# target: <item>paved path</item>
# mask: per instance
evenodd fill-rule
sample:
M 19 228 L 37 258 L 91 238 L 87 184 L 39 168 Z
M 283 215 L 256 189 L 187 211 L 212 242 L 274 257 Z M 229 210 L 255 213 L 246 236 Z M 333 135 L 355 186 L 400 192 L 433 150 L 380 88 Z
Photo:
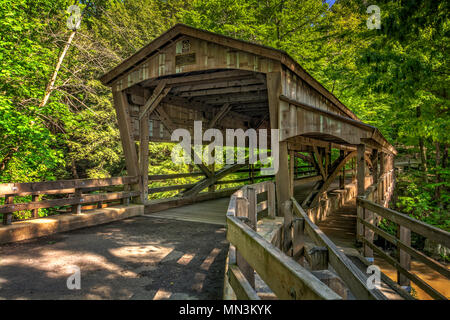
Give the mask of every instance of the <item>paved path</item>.
M 54 235 L 47 237 L 0 246 L 0 299 L 161 299 L 165 298 L 178 299 L 222 299 L 225 260 L 228 249 L 225 227 L 217 225 L 169 220 L 141 216 L 116 222 Z M 68 290 L 66 285 L 67 279 L 74 272 L 71 266 L 78 266 L 81 271 L 81 290 Z

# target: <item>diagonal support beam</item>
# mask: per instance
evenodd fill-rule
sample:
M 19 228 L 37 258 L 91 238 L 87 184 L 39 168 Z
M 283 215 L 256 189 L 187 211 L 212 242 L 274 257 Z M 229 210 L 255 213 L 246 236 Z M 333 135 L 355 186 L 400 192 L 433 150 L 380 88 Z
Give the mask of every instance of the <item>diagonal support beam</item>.
M 213 118 L 208 125 L 208 129 L 212 128 L 223 119 L 223 118 L 231 109 L 232 108 L 230 104 L 226 103 L 221 107 L 219 111 Z
M 172 88 L 165 88 L 166 86 L 166 82 L 167 81 L 163 80 L 159 82 L 152 95 L 147 101 L 143 107 L 142 106 L 142 111 L 140 112 L 139 119 L 140 120 L 147 114 L 151 114 L 159 104 L 164 97 L 168 94 L 171 89 Z
M 171 135 L 176 128 L 169 116 L 164 110 L 160 104 L 155 110 L 155 114 L 156 114 L 163 125 L 167 128 Z M 213 174 L 205 165 L 201 163 L 202 164 L 196 164 L 203 173 L 208 177 L 212 177 L 214 175 Z M 194 163 L 198 162 L 200 162 L 195 160 L 199 158 L 198 157 L 193 148 L 191 148 L 191 153 L 190 155 Z
M 318 151 L 318 150 L 317 146 L 313 146 L 314 153 L 320 170 L 320 172 L 322 176 L 324 181 L 328 178 L 327 177 L 323 164 L 323 160 L 322 157 Z
M 315 195 L 312 200 L 311 205 L 313 207 L 317 204 L 318 200 L 323 192 L 325 192 L 338 175 L 339 175 L 340 171 L 347 162 L 354 157 L 356 157 L 357 152 L 353 151 L 343 158 L 336 167 L 333 171 L 328 177 Z

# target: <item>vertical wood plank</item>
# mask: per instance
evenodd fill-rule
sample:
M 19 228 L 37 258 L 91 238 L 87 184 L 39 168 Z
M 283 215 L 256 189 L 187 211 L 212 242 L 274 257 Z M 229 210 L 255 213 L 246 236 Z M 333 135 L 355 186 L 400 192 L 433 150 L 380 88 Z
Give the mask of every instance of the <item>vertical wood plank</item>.
M 397 229 L 398 236 L 399 240 L 406 244 L 406 245 L 411 246 L 411 231 L 403 226 L 399 226 Z M 409 254 L 400 248 L 399 249 L 399 262 L 401 266 L 407 270 L 411 270 L 411 258 Z M 410 280 L 398 271 L 397 274 L 398 284 L 402 286 L 410 286 Z
M 254 270 L 242 256 L 236 248 L 236 263 L 239 268 L 252 287 L 255 288 L 255 277 Z M 242 217 L 249 218 L 248 203 L 247 199 L 243 198 L 236 198 L 236 217 Z
M 342 169 L 342 175 L 340 175 L 339 183 L 339 187 L 340 189 L 344 189 L 345 187 L 345 164 Z M 345 155 L 343 150 L 340 150 L 340 157 L 343 158 L 344 158 Z
M 248 187 L 247 189 L 248 209 L 248 218 L 249 218 L 252 229 L 256 231 L 257 229 L 257 196 L 256 189 L 252 188 L 253 187 Z
M 81 207 L 82 207 L 80 203 L 78 204 L 72 205 L 72 213 L 75 214 L 80 214 L 81 212 Z M 82 190 L 78 188 L 74 190 L 76 191 L 75 192 L 74 197 L 79 199 L 80 200 L 81 200 Z
M 292 256 L 293 251 L 292 250 L 292 232 L 293 212 L 293 208 L 292 201 L 290 200 L 286 200 L 288 201 L 283 202 L 282 207 L 284 219 L 283 232 L 284 235 L 283 238 L 282 246 L 283 250 L 287 255 Z
M 294 188 L 295 170 L 295 155 L 294 151 L 289 151 L 289 177 L 290 195 L 293 195 L 294 193 Z
M 139 152 L 139 161 L 141 180 L 141 203 L 146 204 L 148 200 L 148 177 L 149 155 L 149 113 L 145 113 L 139 122 L 140 139 Z M 145 98 L 147 98 L 148 94 L 147 92 Z
M 267 182 L 268 188 L 267 194 L 268 198 L 268 216 L 271 218 L 275 218 L 276 214 L 276 200 L 275 194 L 276 196 L 275 189 L 275 185 L 274 183 L 270 181 L 271 182 Z

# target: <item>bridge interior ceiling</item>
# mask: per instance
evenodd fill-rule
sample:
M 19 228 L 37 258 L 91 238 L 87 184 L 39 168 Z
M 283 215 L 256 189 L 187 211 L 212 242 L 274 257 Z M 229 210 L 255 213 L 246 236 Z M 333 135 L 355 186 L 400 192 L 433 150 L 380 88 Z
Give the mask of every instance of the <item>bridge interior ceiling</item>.
M 213 72 L 204 72 L 189 74 L 184 74 L 183 77 L 172 77 L 167 86 L 171 88 L 165 99 L 162 100 L 163 103 L 174 104 L 178 103 L 187 108 L 193 108 L 202 109 L 197 106 L 219 110 L 223 105 L 228 104 L 231 109 L 230 110 L 257 120 L 268 113 L 268 103 L 266 79 L 264 74 L 255 72 L 242 72 L 238 70 L 233 71 L 221 70 L 217 70 Z M 153 90 L 156 86 L 155 80 L 148 82 L 144 82 L 142 86 Z M 169 78 L 160 78 L 161 81 Z M 184 77 L 187 81 L 181 81 Z

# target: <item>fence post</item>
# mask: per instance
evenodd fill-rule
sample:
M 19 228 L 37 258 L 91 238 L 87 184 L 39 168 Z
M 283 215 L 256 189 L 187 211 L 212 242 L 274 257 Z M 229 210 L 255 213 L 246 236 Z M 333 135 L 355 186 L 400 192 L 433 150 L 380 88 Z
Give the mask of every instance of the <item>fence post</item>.
M 38 212 L 39 212 L 39 208 L 36 208 L 32 210 L 32 214 L 33 218 L 37 218 L 39 217 Z M 40 201 L 39 200 L 39 195 L 32 195 L 32 202 Z
M 4 213 L 3 216 L 3 224 L 6 225 L 11 225 L 12 223 L 12 213 L 10 212 L 8 213 Z M 14 196 L 10 195 L 5 195 L 5 204 L 13 204 L 14 202 Z
M 247 189 L 248 209 L 248 217 L 250 221 L 252 229 L 256 231 L 257 229 L 257 196 L 256 189 L 253 188 L 249 186 Z
M 282 246 L 283 250 L 287 255 L 292 256 L 293 253 L 291 249 L 292 247 L 292 233 L 293 211 L 293 205 L 291 200 L 288 200 L 283 203 L 282 208 L 284 218 L 284 222 L 283 233 L 284 234 L 283 239 Z
M 357 196 L 363 196 L 365 189 L 365 156 L 364 158 L 365 153 L 365 149 L 366 149 L 364 144 L 359 144 L 357 147 Z M 362 223 L 357 220 L 357 239 L 364 237 L 364 229 Z M 363 220 L 365 215 L 364 210 L 361 206 L 357 206 L 357 217 Z
M 400 225 L 398 225 L 397 231 L 397 235 L 398 239 L 407 245 L 411 247 L 411 231 L 408 229 Z M 409 271 L 410 269 L 411 258 L 409 254 L 397 246 L 398 253 L 398 257 L 400 265 L 404 268 Z M 402 286 L 410 286 L 410 280 L 398 271 L 397 273 L 398 284 Z
M 252 287 L 255 288 L 255 276 L 253 268 L 249 265 L 247 261 L 243 258 L 236 248 L 236 263 L 239 268 Z M 247 199 L 243 198 L 236 198 L 236 217 L 243 217 L 248 219 L 248 203 Z

